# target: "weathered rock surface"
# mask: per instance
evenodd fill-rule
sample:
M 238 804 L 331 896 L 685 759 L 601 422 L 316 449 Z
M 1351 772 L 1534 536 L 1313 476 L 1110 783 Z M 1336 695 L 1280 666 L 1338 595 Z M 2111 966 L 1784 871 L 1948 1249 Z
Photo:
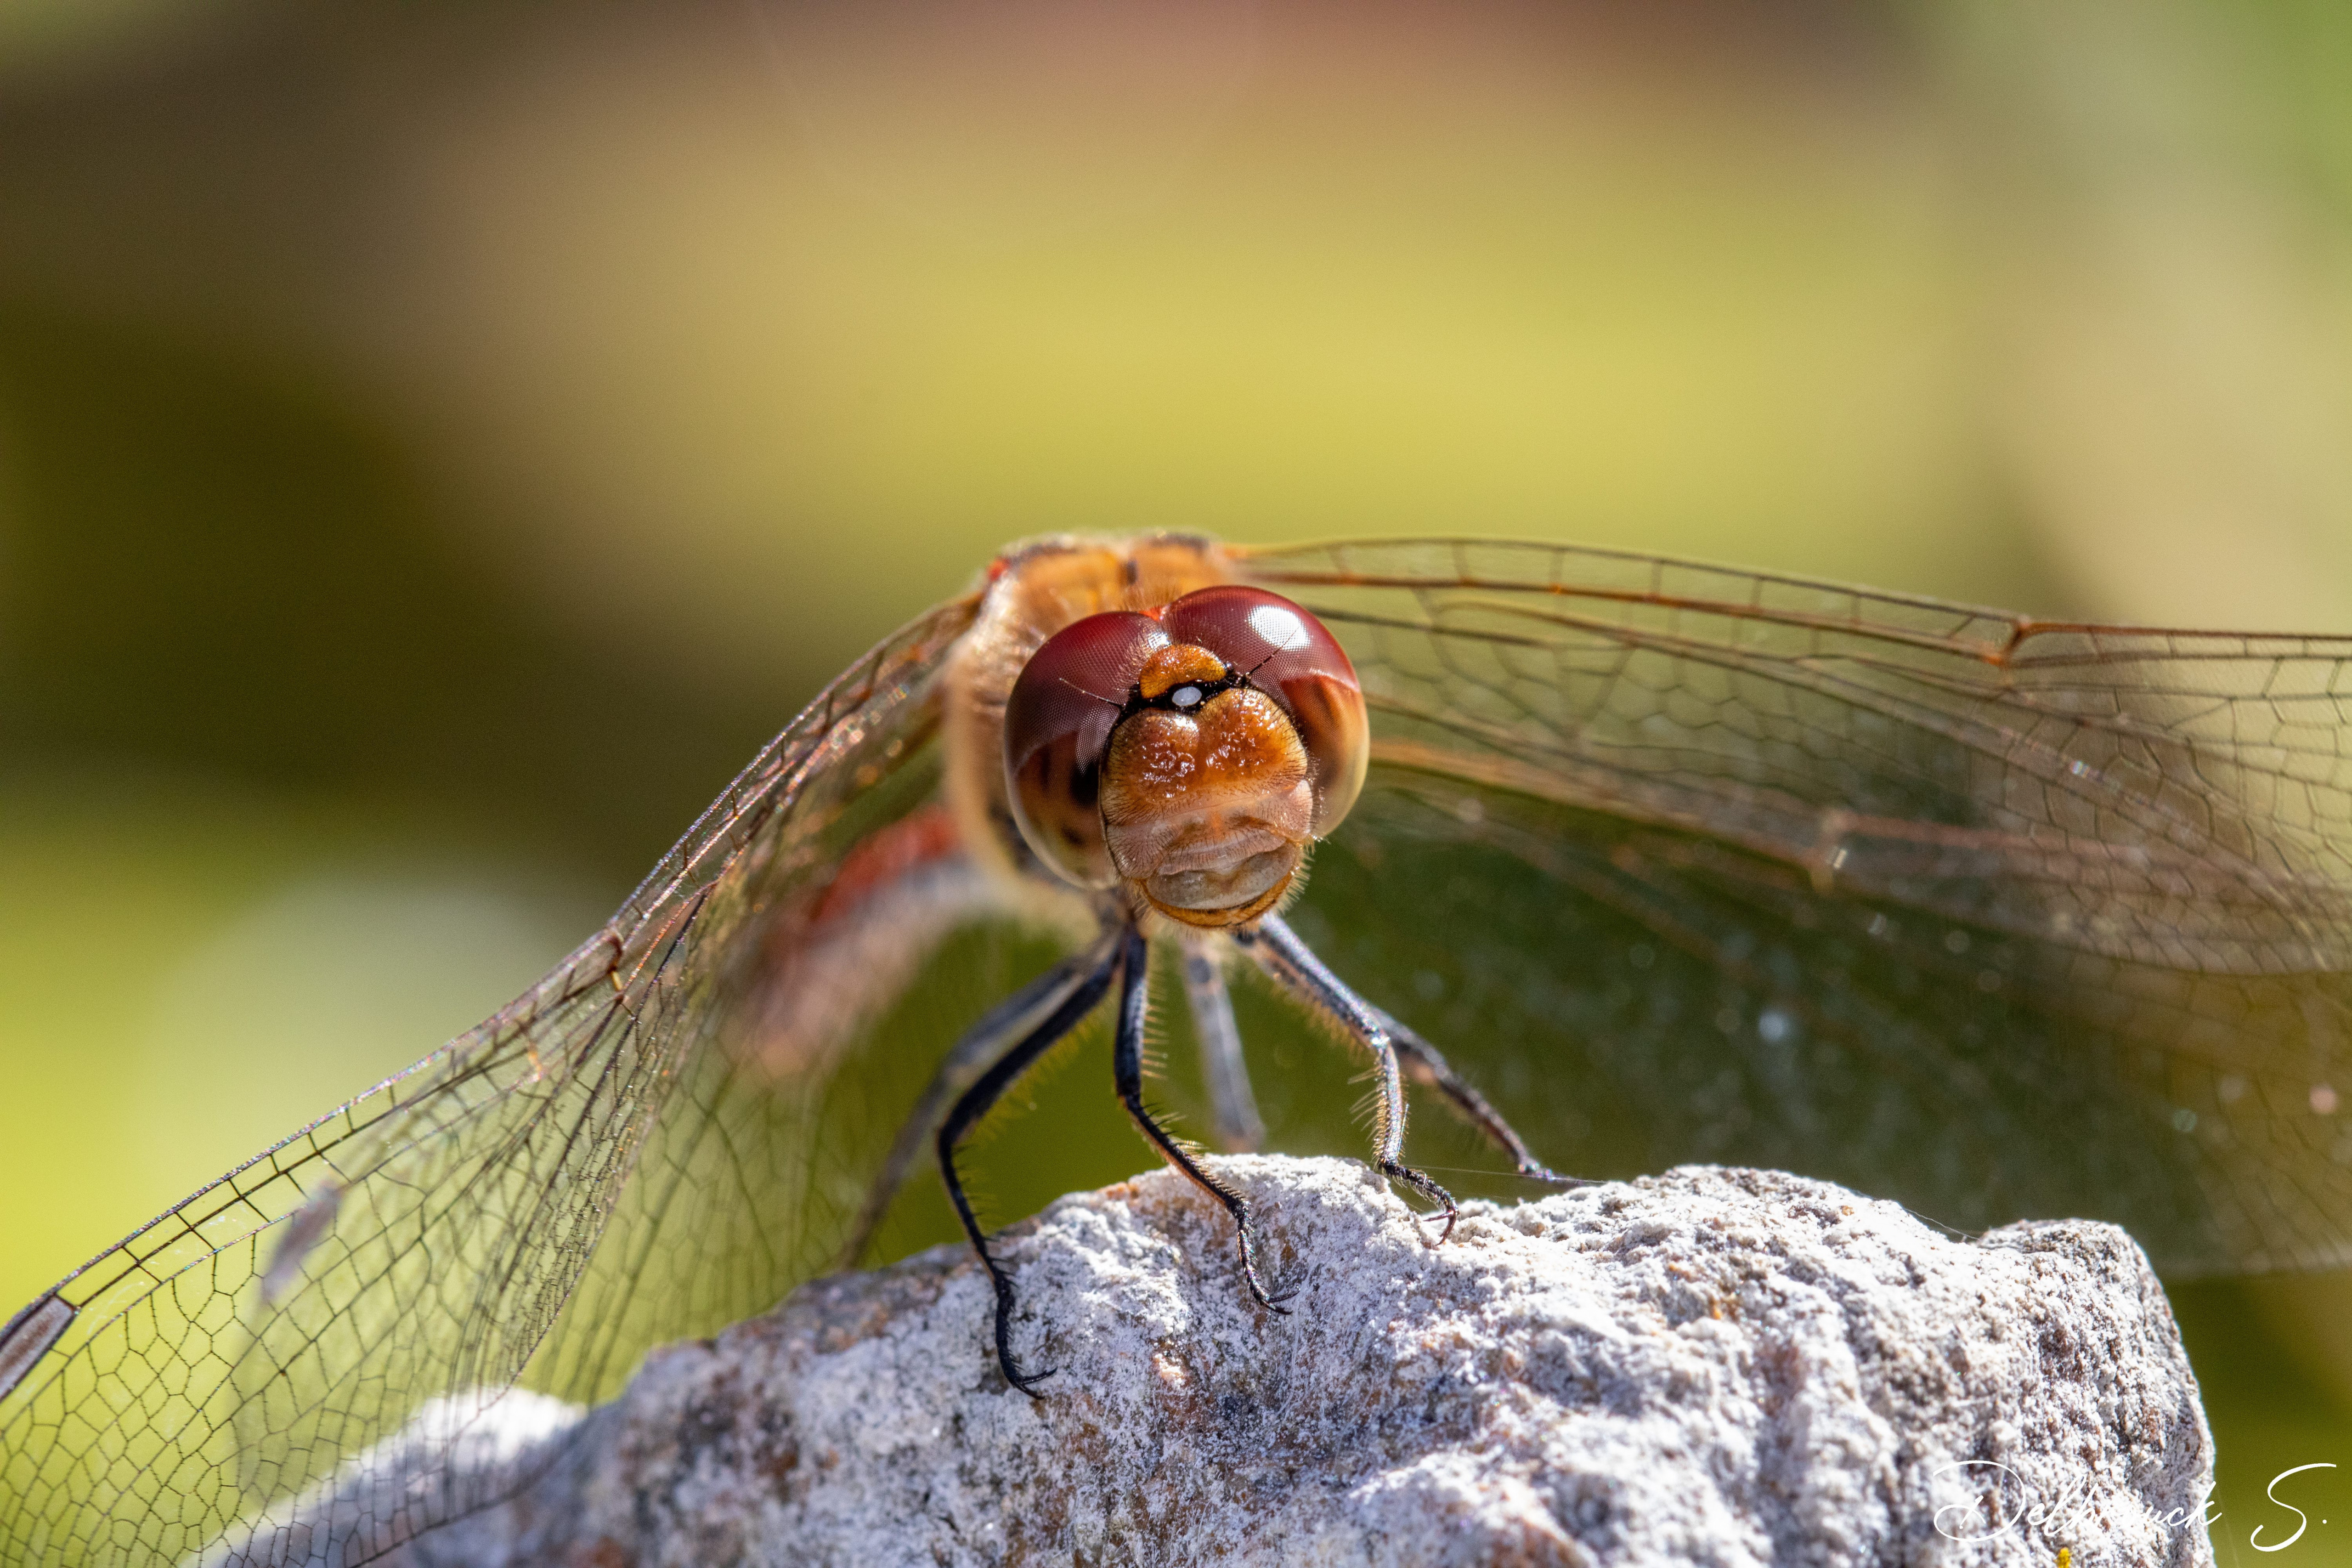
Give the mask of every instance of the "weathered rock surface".
M 1895 1205 L 1783 1173 L 1703 1167 L 1509 1206 L 1470 1205 L 1449 1244 L 1426 1247 L 1399 1200 L 1350 1162 L 1234 1158 L 1221 1165 L 1260 1202 L 1293 1311 L 1282 1317 L 1249 1304 L 1225 1217 L 1169 1172 L 1063 1200 L 1002 1242 L 1022 1293 L 1013 1342 L 1029 1365 L 1058 1368 L 1040 1401 L 1006 1388 L 988 1357 L 989 1289 L 967 1251 L 942 1247 L 881 1272 L 818 1281 L 767 1317 L 654 1355 L 623 1400 L 548 1439 L 546 1402 L 509 1396 L 517 1442 L 568 1442 L 565 1459 L 516 1500 L 417 1541 L 416 1563 L 742 1564 L 1245 1563 L 1249 1564 L 1986 1563 L 2210 1563 L 2201 1509 L 2210 1481 L 2211 1445 L 2169 1308 L 2137 1247 L 2116 1228 L 2084 1221 L 2015 1225 L 1976 1241 L 1940 1236 Z

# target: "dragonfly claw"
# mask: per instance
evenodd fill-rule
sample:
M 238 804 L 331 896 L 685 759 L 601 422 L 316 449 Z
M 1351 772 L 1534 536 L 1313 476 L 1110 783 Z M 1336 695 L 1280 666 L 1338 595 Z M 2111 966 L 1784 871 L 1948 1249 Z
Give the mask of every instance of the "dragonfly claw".
M 1009 1384 L 1034 1400 L 1041 1400 L 1045 1397 L 1036 1385 L 1057 1374 L 1058 1369 L 1050 1368 L 1032 1373 L 1022 1373 L 1011 1360 L 1000 1357 L 1001 1368 Z
M 1449 1240 L 1459 1216 L 1456 1204 L 1449 1192 L 1421 1172 L 1394 1161 L 1382 1159 L 1378 1167 L 1382 1176 L 1413 1188 L 1441 1205 L 1444 1226 L 1434 1242 L 1423 1237 L 1423 1245 L 1433 1249 Z M 1417 1230 L 1425 1216 L 1416 1213 L 1413 1216 Z

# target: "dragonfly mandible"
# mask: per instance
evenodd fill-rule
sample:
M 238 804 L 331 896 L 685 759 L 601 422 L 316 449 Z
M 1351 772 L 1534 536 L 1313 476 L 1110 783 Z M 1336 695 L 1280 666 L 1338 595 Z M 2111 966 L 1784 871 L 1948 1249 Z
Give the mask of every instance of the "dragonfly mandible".
M 1242 1040 L 1263 1065 L 1272 1014 L 1234 1020 L 1268 989 L 1302 994 L 1379 1062 L 1375 1161 L 1441 1216 L 1451 1198 L 1402 1152 L 1402 1079 L 1417 1079 L 1536 1177 L 1535 1148 L 1582 1173 L 1616 1174 L 1695 1158 L 1783 1166 L 1882 1194 L 1962 1226 L 2071 1213 L 2122 1222 L 2174 1274 L 2340 1266 L 2351 1239 L 2352 640 L 2062 624 L 1784 577 L 1545 543 L 1439 539 L 1254 549 L 1157 535 L 1039 541 L 1006 551 L 971 592 L 902 627 L 837 679 L 733 783 L 606 924 L 528 994 L 462 1037 L 231 1173 L 70 1275 L 0 1330 L 0 1553 L 26 1563 L 176 1562 L 231 1535 L 271 1561 L 270 1512 L 433 1409 L 442 1442 L 514 1386 L 584 1403 L 611 1394 L 648 1348 L 761 1311 L 869 1238 L 927 1142 L 951 1150 L 1007 1062 L 1119 991 L 1117 1033 L 1139 1037 L 1155 952 L 1179 974 L 1220 1139 L 1257 1141 Z M 1141 716 L 1182 717 L 1215 700 L 1277 753 L 1244 856 L 1160 863 L 1118 836 L 1154 830 L 1070 773 Z M 1260 647 L 1192 633 L 1094 661 L 1046 667 L 1068 703 L 1027 730 L 1049 754 L 1025 780 L 1001 740 L 1022 673 L 1054 635 L 1099 614 L 1164 623 L 1190 594 L 1276 613 Z M 457 1482 L 360 1520 L 336 1551 L 352 1563 L 477 1501 Z M 975 1373 L 1024 1381 L 1008 1279 L 1000 1281 L 993 1345 L 975 1324 Z M 1138 1050 L 1118 1046 L 1118 1089 L 1163 1155 L 1218 1177 L 1142 1106 Z M 929 1004 L 957 968 L 1003 978 L 1009 1000 Z M 1312 649 L 1313 682 L 1286 692 L 1277 655 Z

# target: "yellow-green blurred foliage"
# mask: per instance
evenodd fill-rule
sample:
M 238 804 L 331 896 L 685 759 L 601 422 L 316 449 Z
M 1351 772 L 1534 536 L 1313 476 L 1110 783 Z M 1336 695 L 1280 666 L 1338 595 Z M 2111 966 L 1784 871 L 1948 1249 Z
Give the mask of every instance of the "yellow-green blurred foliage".
M 1897 5 L 1245 3 L 1242 0 L 286 4 L 206 0 L 16 0 L 0 10 L 0 1300 L 10 1305 L 212 1173 L 472 1021 L 566 949 L 828 672 L 1020 533 L 1172 524 L 1265 540 L 1350 531 L 1507 531 L 1694 553 L 2037 610 L 2147 621 L 2352 629 L 2352 12 L 2321 0 L 1917 0 Z M 2265 1513 L 2261 1483 L 2289 1464 L 2352 1460 L 2352 1289 L 2331 1279 L 2177 1292 L 2221 1439 L 2224 1559 Z M 2314 1560 L 2352 1542 L 2351 1500 L 2296 1547 Z

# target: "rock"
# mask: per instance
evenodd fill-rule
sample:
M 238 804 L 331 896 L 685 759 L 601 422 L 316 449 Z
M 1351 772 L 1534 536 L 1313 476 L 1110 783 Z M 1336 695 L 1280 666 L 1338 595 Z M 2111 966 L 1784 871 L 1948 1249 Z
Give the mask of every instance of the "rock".
M 1977 1240 L 1938 1235 L 1896 1205 L 1783 1173 L 1696 1166 L 1507 1206 L 1468 1205 L 1450 1242 L 1426 1247 L 1402 1205 L 1360 1164 L 1238 1157 L 1219 1163 L 1264 1212 L 1278 1278 L 1297 1289 L 1286 1317 L 1248 1302 L 1225 1216 L 1168 1171 L 1061 1201 L 1001 1241 L 1021 1293 L 1013 1342 L 1027 1364 L 1058 1369 L 1037 1401 L 1007 1388 L 988 1355 L 989 1290 L 967 1249 L 940 1247 L 879 1272 L 816 1281 L 767 1317 L 654 1354 L 624 1397 L 550 1440 L 544 1401 L 491 1408 L 562 1460 L 514 1500 L 425 1537 L 433 1564 L 756 1564 L 1232 1563 L 1236 1564 L 1984 1563 L 2207 1564 L 2211 1444 L 2170 1310 L 2139 1248 L 2114 1226 L 2080 1221 L 2013 1225 Z M 355 1472 L 383 1495 L 404 1451 L 398 1437 Z M 328 1525 L 335 1503 L 303 1504 Z

